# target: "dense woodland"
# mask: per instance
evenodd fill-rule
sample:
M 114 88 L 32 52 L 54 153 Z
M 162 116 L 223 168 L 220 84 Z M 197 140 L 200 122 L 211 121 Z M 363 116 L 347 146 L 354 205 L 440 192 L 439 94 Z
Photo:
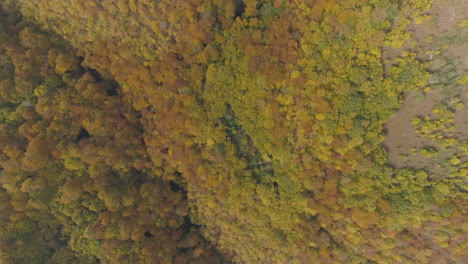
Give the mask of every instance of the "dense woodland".
M 382 125 L 399 109 L 406 91 L 428 89 L 429 63 L 416 58 L 412 36 L 406 27 L 431 19 L 426 13 L 433 1 L 419 0 L 311 0 L 307 1 L 215 0 L 154 1 L 150 0 L 0 0 L 0 263 L 371 263 L 462 263 L 467 260 L 467 204 L 468 144 L 453 137 L 432 137 L 449 146 L 457 146 L 446 165 L 450 173 L 441 175 L 411 168 L 396 169 L 389 165 L 382 142 L 385 137 Z M 422 117 L 413 121 L 417 130 L 427 137 L 451 117 L 450 109 L 439 106 L 436 119 Z

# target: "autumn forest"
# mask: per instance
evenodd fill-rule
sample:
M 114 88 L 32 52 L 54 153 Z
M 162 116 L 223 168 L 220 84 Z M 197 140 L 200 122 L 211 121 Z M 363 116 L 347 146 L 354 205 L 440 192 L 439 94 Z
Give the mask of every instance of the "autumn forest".
M 0 264 L 241 263 L 468 263 L 468 108 L 468 6 L 461 0 L 39 0 L 0 0 Z

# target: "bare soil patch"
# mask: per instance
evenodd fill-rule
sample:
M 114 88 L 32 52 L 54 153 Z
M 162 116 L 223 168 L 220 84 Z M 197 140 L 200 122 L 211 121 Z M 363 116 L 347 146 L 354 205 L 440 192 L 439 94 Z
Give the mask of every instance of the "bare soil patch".
M 397 168 L 409 167 L 417 169 L 423 169 L 435 175 L 444 176 L 450 174 L 447 167 L 438 167 L 437 165 L 441 158 L 447 159 L 451 152 L 441 153 L 434 157 L 424 157 L 418 150 L 425 147 L 436 147 L 433 141 L 421 137 L 416 133 L 412 121 L 416 117 L 433 116 L 432 111 L 437 104 L 446 104 L 450 108 L 457 104 L 462 103 L 465 107 L 456 110 L 453 119 L 455 130 L 452 136 L 460 142 L 468 140 L 468 87 L 459 83 L 459 78 L 468 73 L 468 38 L 467 29 L 459 26 L 463 20 L 468 19 L 468 5 L 465 0 L 436 1 L 428 13 L 432 18 L 424 23 L 417 25 L 411 25 L 410 29 L 418 43 L 413 51 L 417 53 L 419 60 L 431 62 L 429 69 L 432 75 L 429 81 L 430 91 L 410 91 L 405 94 L 405 99 L 400 110 L 384 126 L 387 133 L 384 145 L 388 151 L 388 158 L 390 163 Z

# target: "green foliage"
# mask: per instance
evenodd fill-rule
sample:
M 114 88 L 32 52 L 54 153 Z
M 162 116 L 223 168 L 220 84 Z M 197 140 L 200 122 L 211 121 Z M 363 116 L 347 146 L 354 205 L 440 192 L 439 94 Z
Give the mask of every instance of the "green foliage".
M 36 263 L 58 262 L 93 263 L 218 263 L 230 261 L 242 263 L 390 263 L 409 262 L 428 263 L 433 258 L 449 263 L 463 259 L 455 234 L 463 231 L 464 208 L 458 206 L 466 197 L 460 177 L 466 177 L 466 144 L 448 136 L 453 110 L 438 106 L 435 119 L 429 116 L 413 120 L 421 135 L 443 142 L 453 155 L 444 161 L 453 165 L 450 177 L 438 178 L 427 172 L 392 168 L 387 165 L 387 151 L 382 147 L 383 125 L 400 106 L 402 92 L 426 87 L 427 68 L 406 45 L 412 40 L 407 26 L 422 19 L 432 1 L 355 1 L 341 0 L 295 1 L 122 1 L 48 1 L 4 1 L 0 5 L 12 15 L 0 23 L 0 89 L 1 198 L 6 210 L 0 221 L 0 252 L 17 252 L 0 256 L 1 262 Z M 11 241 L 17 229 L 20 239 L 29 242 L 19 246 Z M 428 148 L 421 153 L 435 157 L 444 151 Z M 50 33 L 42 32 L 25 21 L 36 24 Z M 25 19 L 21 23 L 16 12 L 20 11 Z M 33 258 L 23 253 L 33 249 Z

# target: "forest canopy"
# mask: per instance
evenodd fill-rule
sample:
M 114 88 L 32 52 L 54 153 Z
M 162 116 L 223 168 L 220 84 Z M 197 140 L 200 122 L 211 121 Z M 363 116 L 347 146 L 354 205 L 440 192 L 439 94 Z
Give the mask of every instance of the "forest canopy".
M 430 24 L 433 1 L 413 0 L 289 0 L 194 0 L 172 1 L 131 0 L 83 1 L 59 0 L 0 0 L 0 263 L 354 263 L 463 263 L 467 258 L 468 237 L 467 213 L 468 137 L 457 126 L 467 96 L 468 70 L 458 66 L 449 77 L 432 60 L 450 53 L 426 51 L 427 46 L 444 48 L 443 38 L 421 41 L 414 26 Z M 452 91 L 426 115 L 413 118 L 410 129 L 427 144 L 413 153 L 430 159 L 433 167 L 416 165 L 395 166 L 389 159 L 384 126 L 399 111 L 407 93 L 430 94 L 430 90 Z M 455 27 L 462 43 L 467 44 L 467 17 Z

